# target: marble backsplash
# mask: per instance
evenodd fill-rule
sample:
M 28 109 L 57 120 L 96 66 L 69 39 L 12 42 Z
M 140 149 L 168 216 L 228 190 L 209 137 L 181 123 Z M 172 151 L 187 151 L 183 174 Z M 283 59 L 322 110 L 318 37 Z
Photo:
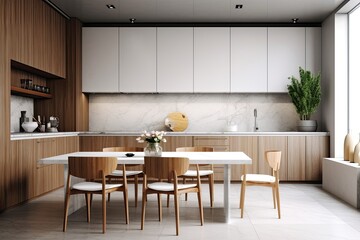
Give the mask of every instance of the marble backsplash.
M 19 120 L 21 116 L 21 111 L 26 111 L 26 116 L 29 117 L 33 117 L 34 111 L 34 100 L 31 98 L 23 97 L 19 96 L 11 95 L 11 104 L 10 108 L 11 114 L 11 132 L 18 132 L 20 131 Z
M 232 122 L 238 125 L 238 131 L 253 131 L 254 127 L 254 109 L 257 108 L 257 120 L 259 131 L 295 131 L 298 116 L 288 94 L 90 94 L 89 119 L 90 131 L 124 131 L 165 130 L 164 121 L 168 113 L 178 111 L 184 113 L 189 118 L 189 125 L 186 131 L 191 132 L 212 132 L 224 131 L 228 122 Z M 320 120 L 316 114 L 313 119 Z

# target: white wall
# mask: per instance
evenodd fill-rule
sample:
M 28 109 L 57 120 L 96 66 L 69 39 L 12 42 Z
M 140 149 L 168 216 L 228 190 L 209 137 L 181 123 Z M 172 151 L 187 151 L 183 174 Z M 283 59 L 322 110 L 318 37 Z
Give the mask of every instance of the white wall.
M 347 97 L 347 88 L 348 84 L 347 69 L 347 14 L 332 14 L 323 22 L 322 27 L 322 95 L 322 125 L 325 131 L 330 131 L 330 153 L 331 157 L 343 157 L 343 142 L 348 129 L 347 114 L 348 110 Z
M 253 109 L 257 107 L 259 131 L 295 131 L 298 116 L 288 94 L 90 94 L 89 117 L 90 131 L 129 131 L 156 130 L 165 129 L 164 120 L 169 112 L 181 111 L 189 117 L 189 125 L 186 131 L 197 132 L 223 131 L 228 121 L 232 121 L 238 124 L 238 131 L 253 131 L 254 123 Z M 314 119 L 319 119 L 319 114 L 315 114 Z

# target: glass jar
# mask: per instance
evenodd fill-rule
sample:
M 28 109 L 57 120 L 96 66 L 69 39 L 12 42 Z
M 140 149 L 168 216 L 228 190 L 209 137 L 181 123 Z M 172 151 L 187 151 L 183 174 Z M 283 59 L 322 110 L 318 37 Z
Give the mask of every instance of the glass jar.
M 148 142 L 146 147 L 144 149 L 144 155 L 147 156 L 161 156 L 162 154 L 162 148 L 159 143 L 154 143 Z

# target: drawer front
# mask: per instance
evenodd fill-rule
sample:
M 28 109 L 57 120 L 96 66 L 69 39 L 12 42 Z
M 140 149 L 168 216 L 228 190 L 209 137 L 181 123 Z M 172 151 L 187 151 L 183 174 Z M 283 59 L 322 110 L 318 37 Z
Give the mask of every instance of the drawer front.
M 222 145 L 228 146 L 229 144 L 229 137 L 194 137 L 194 145 L 197 146 L 224 146 Z

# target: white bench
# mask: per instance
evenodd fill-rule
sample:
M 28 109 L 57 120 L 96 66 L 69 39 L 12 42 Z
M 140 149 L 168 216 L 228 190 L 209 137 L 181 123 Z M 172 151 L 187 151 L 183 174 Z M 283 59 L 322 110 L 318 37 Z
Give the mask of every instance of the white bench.
M 324 158 L 322 166 L 322 183 L 323 189 L 343 200 L 350 204 L 356 208 L 360 208 L 360 167 L 358 163 L 351 163 L 340 158 Z

